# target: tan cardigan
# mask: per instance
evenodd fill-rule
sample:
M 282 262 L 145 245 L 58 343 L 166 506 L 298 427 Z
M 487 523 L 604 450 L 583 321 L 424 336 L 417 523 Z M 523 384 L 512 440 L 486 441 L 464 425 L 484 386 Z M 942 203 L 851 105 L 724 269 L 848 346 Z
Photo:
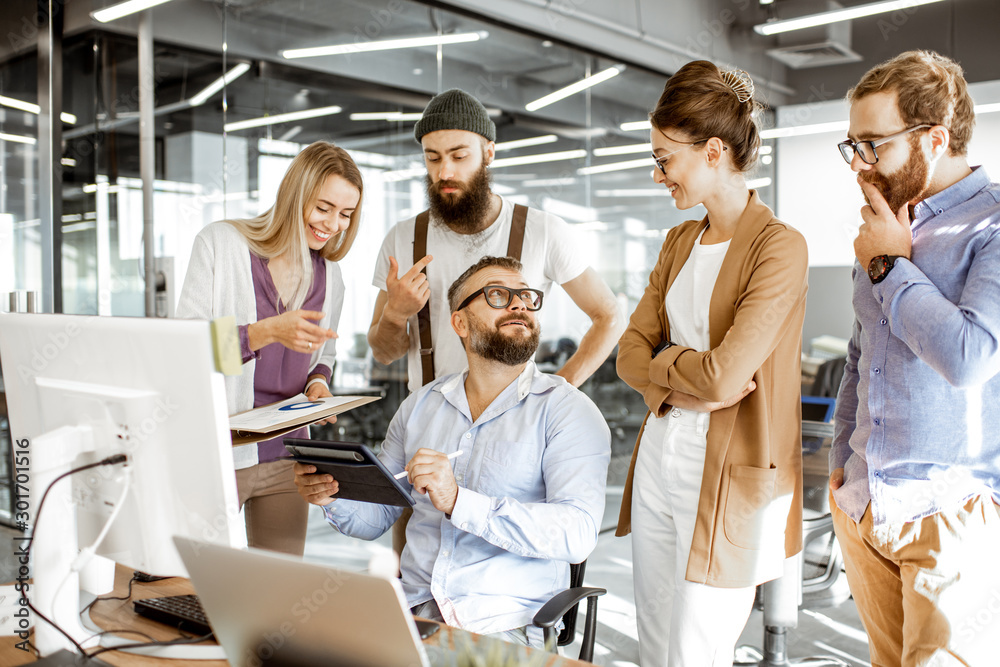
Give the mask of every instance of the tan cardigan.
M 807 287 L 807 246 L 802 234 L 776 219 L 753 191 L 722 265 L 710 302 L 710 351 L 704 352 L 673 345 L 651 361 L 651 349 L 670 336 L 665 310 L 665 294 L 686 261 L 700 232 L 709 224 L 707 219 L 682 223 L 668 233 L 646 289 L 619 343 L 617 366 L 619 377 L 643 395 L 647 408 L 660 417 L 668 411 L 672 389 L 719 402 L 738 393 L 753 377 L 757 388 L 735 406 L 711 413 L 697 519 L 685 579 L 718 587 L 752 586 L 782 575 L 782 561 L 776 543 L 784 534 L 784 556 L 789 557 L 802 550 L 802 485 L 800 380 L 801 335 Z M 631 531 L 632 484 L 640 432 L 625 487 L 617 533 L 621 537 Z

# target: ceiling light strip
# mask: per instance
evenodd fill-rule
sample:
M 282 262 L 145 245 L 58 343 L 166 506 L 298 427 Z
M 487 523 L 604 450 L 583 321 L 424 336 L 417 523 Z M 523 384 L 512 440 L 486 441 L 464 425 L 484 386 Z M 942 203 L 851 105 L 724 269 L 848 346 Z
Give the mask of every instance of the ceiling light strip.
M 849 126 L 849 121 L 843 120 L 808 125 L 776 128 L 761 131 L 760 135 L 762 139 L 771 139 L 810 135 L 842 131 L 846 131 Z
M 654 165 L 651 157 L 587 167 L 581 168 L 577 170 L 577 175 L 588 175 L 633 169 L 644 167 L 648 169 Z
M 500 152 L 502 151 L 547 144 L 558 141 L 558 136 L 554 134 L 548 134 L 539 136 L 516 140 L 501 142 L 495 144 L 495 151 Z
M 643 120 L 641 121 L 635 121 L 622 123 L 619 127 L 623 131 L 633 131 L 650 130 L 652 126 L 650 120 Z
M 238 63 L 224 75 L 215 80 L 203 89 L 193 96 L 189 100 L 191 106 L 199 106 L 203 104 L 212 96 L 223 89 L 224 86 L 231 83 L 250 69 L 250 65 L 246 63 Z
M 332 106 L 274 115 L 230 123 L 224 124 L 224 131 L 229 132 L 255 127 L 273 125 L 297 120 L 306 119 L 337 114 L 342 111 L 341 106 Z
M 96 20 L 103 23 L 107 23 L 144 10 L 169 2 L 171 0 L 129 0 L 91 13 L 91 17 Z
M 496 159 L 491 163 L 490 167 L 494 169 L 507 167 L 550 162 L 583 158 L 587 156 L 587 151 L 583 149 L 571 150 L 523 156 Z
M 39 105 L 8 97 L 0 96 L 0 105 L 28 112 L 36 115 L 40 114 L 40 109 Z M 64 112 L 59 116 L 63 122 L 69 124 L 75 124 L 77 121 L 77 116 Z
M 35 145 L 37 140 L 33 137 L 0 133 L 0 141 L 6 141 L 31 145 Z
M 555 102 L 587 89 L 612 78 L 618 75 L 625 69 L 624 65 L 616 65 L 590 76 L 528 103 L 524 108 L 528 111 L 536 111 Z
M 878 2 L 808 15 L 791 19 L 772 21 L 754 26 L 754 31 L 762 35 L 771 35 L 861 18 L 878 14 L 911 8 L 943 1 L 941 0 L 889 0 Z
M 363 121 L 382 120 L 396 122 L 416 121 L 422 117 L 422 112 L 405 113 L 396 111 L 398 112 L 363 112 L 351 113 L 349 117 L 353 121 Z
M 645 143 L 641 144 L 634 144 L 619 146 L 597 148 L 593 150 L 593 156 L 600 157 L 641 153 L 651 153 L 652 147 L 650 143 Z
M 486 30 L 476 32 L 426 36 L 375 41 L 360 41 L 352 43 L 305 48 L 284 50 L 280 52 L 281 56 L 288 59 L 350 54 L 357 53 L 421 47 L 473 42 L 487 38 L 489 34 Z

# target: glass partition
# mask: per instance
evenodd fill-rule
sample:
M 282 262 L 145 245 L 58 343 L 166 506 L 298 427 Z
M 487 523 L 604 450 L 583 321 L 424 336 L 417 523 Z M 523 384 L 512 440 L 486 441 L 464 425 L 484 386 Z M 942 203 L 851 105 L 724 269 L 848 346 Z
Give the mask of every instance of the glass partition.
M 362 168 L 366 190 L 362 231 L 342 266 L 347 284 L 335 382 L 349 388 L 385 380 L 401 400 L 405 366 L 383 369 L 372 361 L 365 338 L 377 292 L 371 285 L 373 260 L 389 227 L 425 209 L 424 166 L 412 126 L 429 97 L 457 86 L 482 99 L 497 126 L 497 159 L 491 171 L 497 194 L 557 214 L 573 226 L 590 262 L 618 297 L 623 313 L 631 312 L 642 293 L 666 231 L 684 219 L 704 216 L 704 210 L 678 211 L 664 189 L 652 182 L 647 116 L 667 77 L 588 51 L 410 0 L 246 3 L 176 0 L 152 10 L 155 98 L 155 181 L 153 189 L 156 316 L 172 316 L 196 233 L 211 221 L 254 215 L 271 205 L 277 185 L 293 155 L 320 138 L 345 146 Z M 103 25 L 80 13 L 68 15 L 63 48 L 64 109 L 62 175 L 62 293 L 65 313 L 145 316 L 142 186 L 139 164 L 139 48 L 136 16 Z M 36 114 L 0 105 L 0 170 L 0 293 L 39 288 L 41 256 L 37 206 Z M 585 387 L 604 410 L 616 433 L 616 451 L 628 454 L 644 409 L 638 396 L 617 380 L 612 358 Z M 590 323 L 560 289 L 546 298 L 543 336 L 552 351 L 576 345 Z M 0 95 L 37 101 L 36 56 L 29 50 L 0 62 Z M 540 108 L 534 101 L 594 74 L 610 79 Z M 386 40 L 418 37 L 446 43 L 399 49 L 368 50 Z M 766 203 L 772 201 L 770 158 L 753 177 Z M 338 55 L 304 55 L 295 50 L 343 45 Z M 94 10 L 115 3 L 111 0 L 89 2 Z

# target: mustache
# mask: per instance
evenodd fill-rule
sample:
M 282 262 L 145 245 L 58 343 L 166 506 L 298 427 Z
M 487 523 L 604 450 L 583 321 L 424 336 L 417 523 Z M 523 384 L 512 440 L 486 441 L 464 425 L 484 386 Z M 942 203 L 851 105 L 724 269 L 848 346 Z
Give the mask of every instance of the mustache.
M 518 321 L 524 324 L 524 326 L 530 330 L 535 330 L 535 323 L 528 318 L 512 313 L 512 314 L 501 319 L 496 322 L 496 327 L 499 328 L 508 322 L 513 321 Z
M 442 180 L 432 185 L 433 189 L 440 194 L 443 188 L 454 188 L 462 191 L 466 191 L 465 182 L 454 180 Z

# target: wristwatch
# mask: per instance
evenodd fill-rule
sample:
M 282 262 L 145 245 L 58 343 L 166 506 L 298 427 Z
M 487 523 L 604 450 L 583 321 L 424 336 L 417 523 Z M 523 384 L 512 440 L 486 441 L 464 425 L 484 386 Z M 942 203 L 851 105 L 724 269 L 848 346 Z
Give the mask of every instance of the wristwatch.
M 675 345 L 672 341 L 664 340 L 652 349 L 652 358 L 654 358 L 661 352 L 666 349 Z
M 895 262 L 901 256 L 880 255 L 873 257 L 868 266 L 867 271 L 872 284 L 877 284 L 883 281 L 893 267 Z

